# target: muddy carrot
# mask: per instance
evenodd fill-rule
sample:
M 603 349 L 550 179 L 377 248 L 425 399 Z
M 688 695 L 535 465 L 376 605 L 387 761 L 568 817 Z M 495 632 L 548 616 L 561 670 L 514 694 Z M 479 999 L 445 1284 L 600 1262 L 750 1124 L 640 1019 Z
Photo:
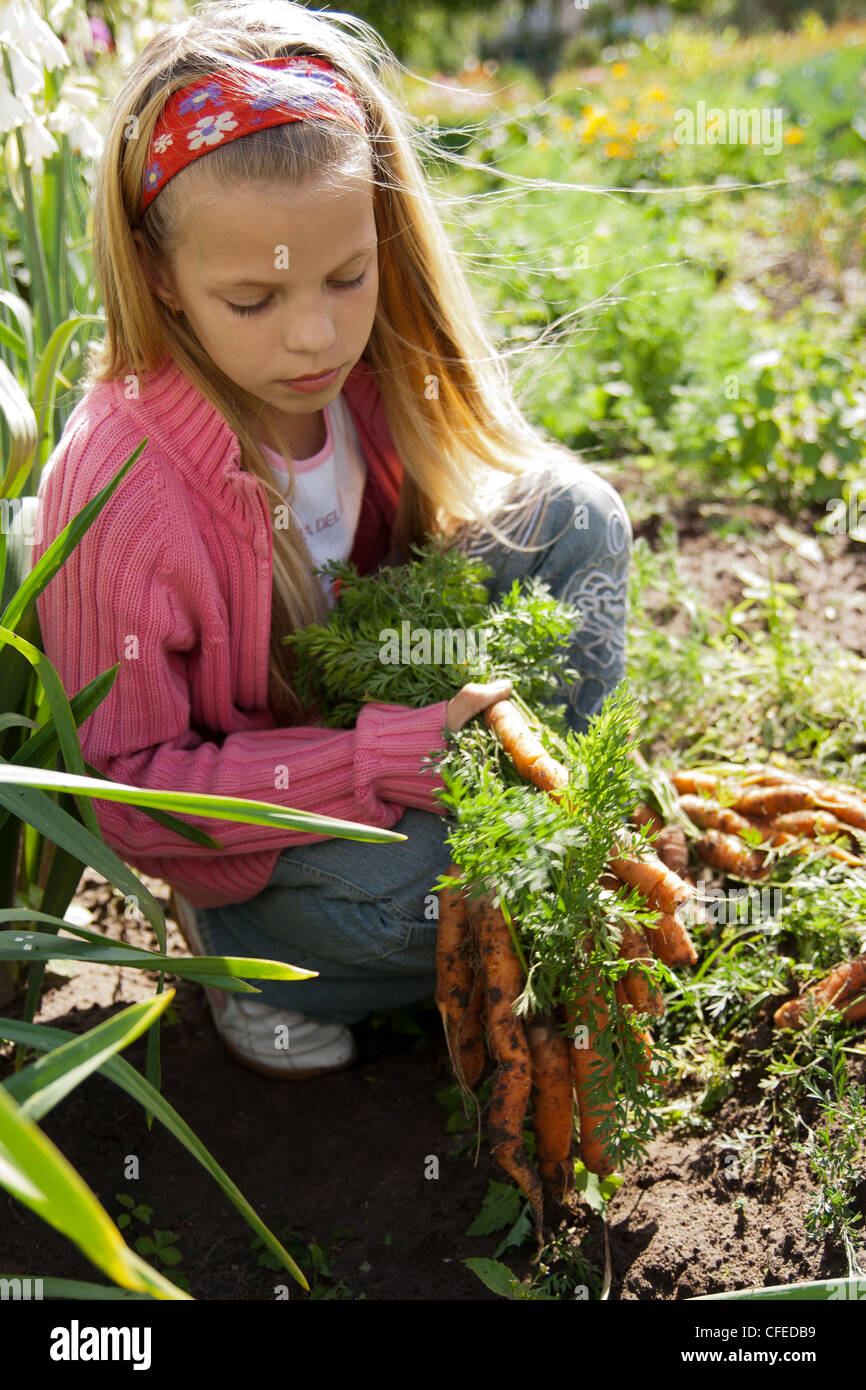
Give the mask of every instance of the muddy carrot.
M 665 913 L 675 914 L 678 907 L 691 897 L 691 889 L 651 851 L 643 850 L 639 859 L 624 835 L 621 831 L 617 837 L 617 846 L 622 852 L 619 856 L 610 858 L 609 866 L 622 881 L 638 889 L 650 905 Z
M 679 805 L 696 825 L 702 828 L 720 830 L 727 833 L 740 834 L 751 827 L 751 822 L 739 812 L 712 799 L 699 796 L 686 794 L 679 799 Z
M 772 822 L 751 817 L 751 822 L 760 832 L 764 840 L 775 846 L 786 846 L 784 853 L 800 856 L 815 854 L 849 864 L 853 867 L 863 867 L 866 861 L 837 845 L 818 844 L 811 836 L 798 836 L 793 830 L 781 828 L 781 823 L 788 821 L 792 816 L 822 814 L 805 811 L 779 816 Z
M 468 953 L 470 926 L 462 890 L 441 889 L 438 895 L 439 913 L 437 936 L 436 963 L 437 984 L 435 997 L 442 1021 L 452 1067 L 461 1087 L 468 1089 L 462 1073 L 460 1035 L 473 990 L 474 968 Z M 453 861 L 446 870 L 448 877 L 460 877 L 461 870 Z
M 657 836 L 653 847 L 654 851 L 665 865 L 676 874 L 682 878 L 688 870 L 689 864 L 689 852 L 685 833 L 681 827 L 676 825 L 669 825 L 663 827 Z
M 630 820 L 638 829 L 648 825 L 653 835 L 664 828 L 664 822 L 661 816 L 645 802 L 638 802 L 631 811 Z
M 614 1083 L 613 1064 L 594 1049 L 599 1034 L 609 1026 L 609 1012 L 597 978 L 586 971 L 581 980 L 576 1000 L 566 1010 L 574 1042 L 569 1049 L 574 1078 L 580 1125 L 580 1157 L 588 1170 L 602 1176 L 612 1174 L 614 1167 L 610 1142 L 605 1142 L 599 1133 L 604 1120 L 615 1113 L 615 1099 L 604 1099 L 605 1095 L 613 1097 Z
M 510 700 L 506 698 L 494 702 L 483 711 L 484 722 L 491 728 L 510 757 L 521 776 L 543 790 L 551 790 L 567 786 L 568 774 L 566 768 L 547 751 L 539 738 L 532 730 L 518 707 Z
M 734 837 L 718 830 L 708 830 L 705 834 L 694 842 L 698 852 L 703 859 L 712 866 L 747 879 L 757 879 L 765 876 L 768 870 L 764 862 L 765 857 L 762 851 L 749 849 Z
M 664 1006 L 662 994 L 655 982 L 651 981 L 637 969 L 632 969 L 623 976 L 624 987 L 627 1000 L 637 1011 L 658 1015 L 664 1013 Z M 626 923 L 621 923 L 622 938 L 619 954 L 621 958 L 635 961 L 641 959 L 652 960 L 653 956 L 646 938 L 642 932 Z
M 523 974 L 501 909 L 495 908 L 488 897 L 466 899 L 467 914 L 475 932 L 485 985 L 488 1044 L 490 1052 L 499 1065 L 494 1081 L 489 1113 L 489 1135 L 491 1151 L 500 1165 L 517 1183 L 529 1200 L 534 1220 L 537 1239 L 541 1243 L 543 1223 L 543 1196 L 540 1180 L 525 1151 L 523 1140 L 523 1124 L 530 1097 L 532 1081 L 531 1057 L 523 1023 L 513 1012 L 513 1004 L 523 988 Z
M 845 844 L 856 848 L 856 842 L 849 826 L 827 811 L 813 809 L 797 811 L 776 816 L 774 823 L 780 830 L 807 835 L 812 837 L 820 835 L 845 834 Z
M 527 1028 L 527 1038 L 532 1060 L 532 1111 L 538 1167 L 543 1180 L 561 1201 L 574 1184 L 574 1166 L 571 1158 L 574 1130 L 572 1091 L 572 1077 L 568 1041 L 559 1031 L 551 1018 L 538 1016 Z
M 774 1014 L 774 1022 L 777 1027 L 794 1029 L 804 1026 L 806 1008 L 810 1003 L 820 1008 L 832 1005 L 850 1022 L 858 1021 L 866 1015 L 866 1000 L 857 998 L 866 992 L 866 954 L 839 965 L 823 979 L 805 991 L 797 998 L 782 1005 Z
M 647 940 L 657 958 L 670 967 L 696 964 L 698 957 L 696 949 L 686 928 L 671 914 L 661 914 L 654 926 L 647 925 L 646 932 Z
M 782 783 L 777 785 L 745 788 L 739 791 L 734 798 L 732 804 L 733 809 L 745 815 L 751 814 L 773 818 L 777 815 L 815 807 L 818 803 L 815 792 L 805 785 L 794 783 Z
M 484 986 L 483 975 L 479 967 L 474 974 L 471 994 L 466 1011 L 458 1027 L 457 1038 L 459 1053 L 460 1069 L 464 1089 L 473 1091 L 478 1083 L 484 1070 L 486 1054 L 484 1042 L 484 1020 L 483 1016 Z
M 817 798 L 814 804 L 822 809 L 828 810 L 840 820 L 860 830 L 866 830 L 866 804 L 847 794 L 842 793 L 832 794 L 822 792 L 817 794 Z

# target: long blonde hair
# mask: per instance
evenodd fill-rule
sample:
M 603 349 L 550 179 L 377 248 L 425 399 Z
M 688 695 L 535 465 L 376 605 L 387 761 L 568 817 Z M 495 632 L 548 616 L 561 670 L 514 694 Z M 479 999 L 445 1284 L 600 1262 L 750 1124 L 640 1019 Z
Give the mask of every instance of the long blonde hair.
M 240 441 L 241 465 L 264 483 L 271 508 L 291 511 L 296 488 L 292 462 L 275 431 L 265 428 L 289 466 L 289 495 L 280 495 L 253 432 L 260 401 L 231 381 L 210 359 L 187 324 L 150 292 L 130 232 L 139 227 L 151 255 L 164 267 L 172 260 L 187 177 L 201 160 L 170 181 L 140 218 L 139 201 L 150 140 L 162 107 L 172 92 L 211 71 L 297 53 L 323 58 L 340 72 L 366 112 L 367 137 L 336 121 L 312 118 L 272 127 L 210 150 L 206 175 L 235 189 L 244 182 L 293 182 L 340 171 L 366 157 L 370 171 L 379 249 L 379 293 L 375 322 L 363 356 L 374 372 L 404 473 L 393 539 L 400 559 L 411 559 L 409 544 L 443 533 L 450 538 L 475 525 L 520 550 L 534 548 L 512 538 L 527 506 L 538 503 L 533 480 L 555 461 L 576 461 L 566 447 L 542 437 L 517 408 L 507 374 L 432 200 L 414 142 L 420 137 L 408 113 L 383 82 L 394 57 L 374 29 L 352 15 L 320 15 L 288 0 L 214 0 L 152 38 L 134 63 L 112 105 L 94 201 L 94 256 L 106 314 L 106 337 L 92 353 L 84 386 L 149 371 L 168 353 L 225 420 Z M 292 684 L 292 660 L 281 636 L 326 616 L 325 602 L 301 528 L 293 524 L 274 526 L 269 706 L 279 725 L 302 723 L 306 715 Z M 523 476 L 527 483 L 493 521 L 492 508 L 503 503 L 496 474 Z M 296 75 L 278 72 L 289 99 L 304 91 Z

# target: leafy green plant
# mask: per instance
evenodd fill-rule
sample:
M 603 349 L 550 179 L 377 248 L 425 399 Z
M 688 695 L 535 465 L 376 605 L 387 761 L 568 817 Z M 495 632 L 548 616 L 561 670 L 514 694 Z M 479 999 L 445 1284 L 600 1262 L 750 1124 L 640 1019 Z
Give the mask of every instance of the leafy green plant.
M 327 1251 L 315 1238 L 308 1241 L 300 1231 L 292 1229 L 285 1233 L 284 1240 L 286 1248 L 290 1250 L 309 1282 L 309 1298 L 315 1300 L 347 1300 L 366 1299 L 363 1293 L 356 1295 L 340 1276 L 333 1273 L 329 1263 L 355 1235 L 353 1230 L 336 1231 L 332 1234 L 327 1245 Z M 260 1237 L 253 1237 L 249 1249 L 257 1255 L 256 1264 L 277 1272 L 283 1267 L 264 1246 Z
M 816 1125 L 808 1127 L 807 1141 L 793 1146 L 806 1156 L 819 1185 L 806 1219 L 807 1231 L 815 1238 L 828 1237 L 841 1243 L 845 1251 L 851 1277 L 866 1279 L 856 1245 L 862 1238 L 862 1219 L 854 1207 L 856 1189 L 864 1181 L 863 1136 L 866 1131 L 866 1102 L 863 1089 L 852 1082 L 848 1074 L 844 1052 L 834 1037 L 830 1045 L 829 1066 L 814 1066 L 803 1080 L 803 1094 L 819 1102 L 820 1118 Z
M 183 1256 L 177 1247 L 178 1235 L 174 1232 L 151 1227 L 150 1220 L 154 1209 L 124 1193 L 116 1193 L 115 1198 L 126 1210 L 117 1217 L 118 1229 L 132 1228 L 133 1221 L 148 1231 L 134 1238 L 134 1246 L 140 1255 L 151 1257 L 157 1268 L 164 1266 L 169 1272 L 182 1262 Z M 170 1273 L 166 1276 L 187 1293 L 191 1293 L 188 1278 L 181 1272 Z

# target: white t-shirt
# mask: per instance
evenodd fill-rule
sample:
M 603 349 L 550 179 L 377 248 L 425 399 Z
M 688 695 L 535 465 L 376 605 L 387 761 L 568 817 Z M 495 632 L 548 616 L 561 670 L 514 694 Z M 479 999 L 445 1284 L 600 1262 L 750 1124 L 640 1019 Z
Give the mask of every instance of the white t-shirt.
M 331 404 L 323 407 L 327 436 L 324 447 L 312 457 L 294 461 L 296 488 L 293 513 L 304 533 L 315 566 L 330 560 L 346 561 L 352 550 L 366 477 L 367 465 L 347 403 L 341 393 Z M 266 446 L 262 446 L 264 455 L 271 468 L 277 488 L 284 497 L 288 487 L 288 473 L 281 457 Z M 329 609 L 334 603 L 332 585 L 323 574 L 319 577 Z

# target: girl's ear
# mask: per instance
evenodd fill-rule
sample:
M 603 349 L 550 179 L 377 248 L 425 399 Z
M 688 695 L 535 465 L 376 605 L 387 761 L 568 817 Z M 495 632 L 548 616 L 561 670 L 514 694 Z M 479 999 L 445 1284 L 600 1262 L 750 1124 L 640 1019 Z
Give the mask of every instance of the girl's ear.
M 173 308 L 174 293 L 158 263 L 154 259 L 144 242 L 143 234 L 140 229 L 132 230 L 132 237 L 135 243 L 140 264 L 149 288 L 156 298 L 160 299 L 168 308 Z

